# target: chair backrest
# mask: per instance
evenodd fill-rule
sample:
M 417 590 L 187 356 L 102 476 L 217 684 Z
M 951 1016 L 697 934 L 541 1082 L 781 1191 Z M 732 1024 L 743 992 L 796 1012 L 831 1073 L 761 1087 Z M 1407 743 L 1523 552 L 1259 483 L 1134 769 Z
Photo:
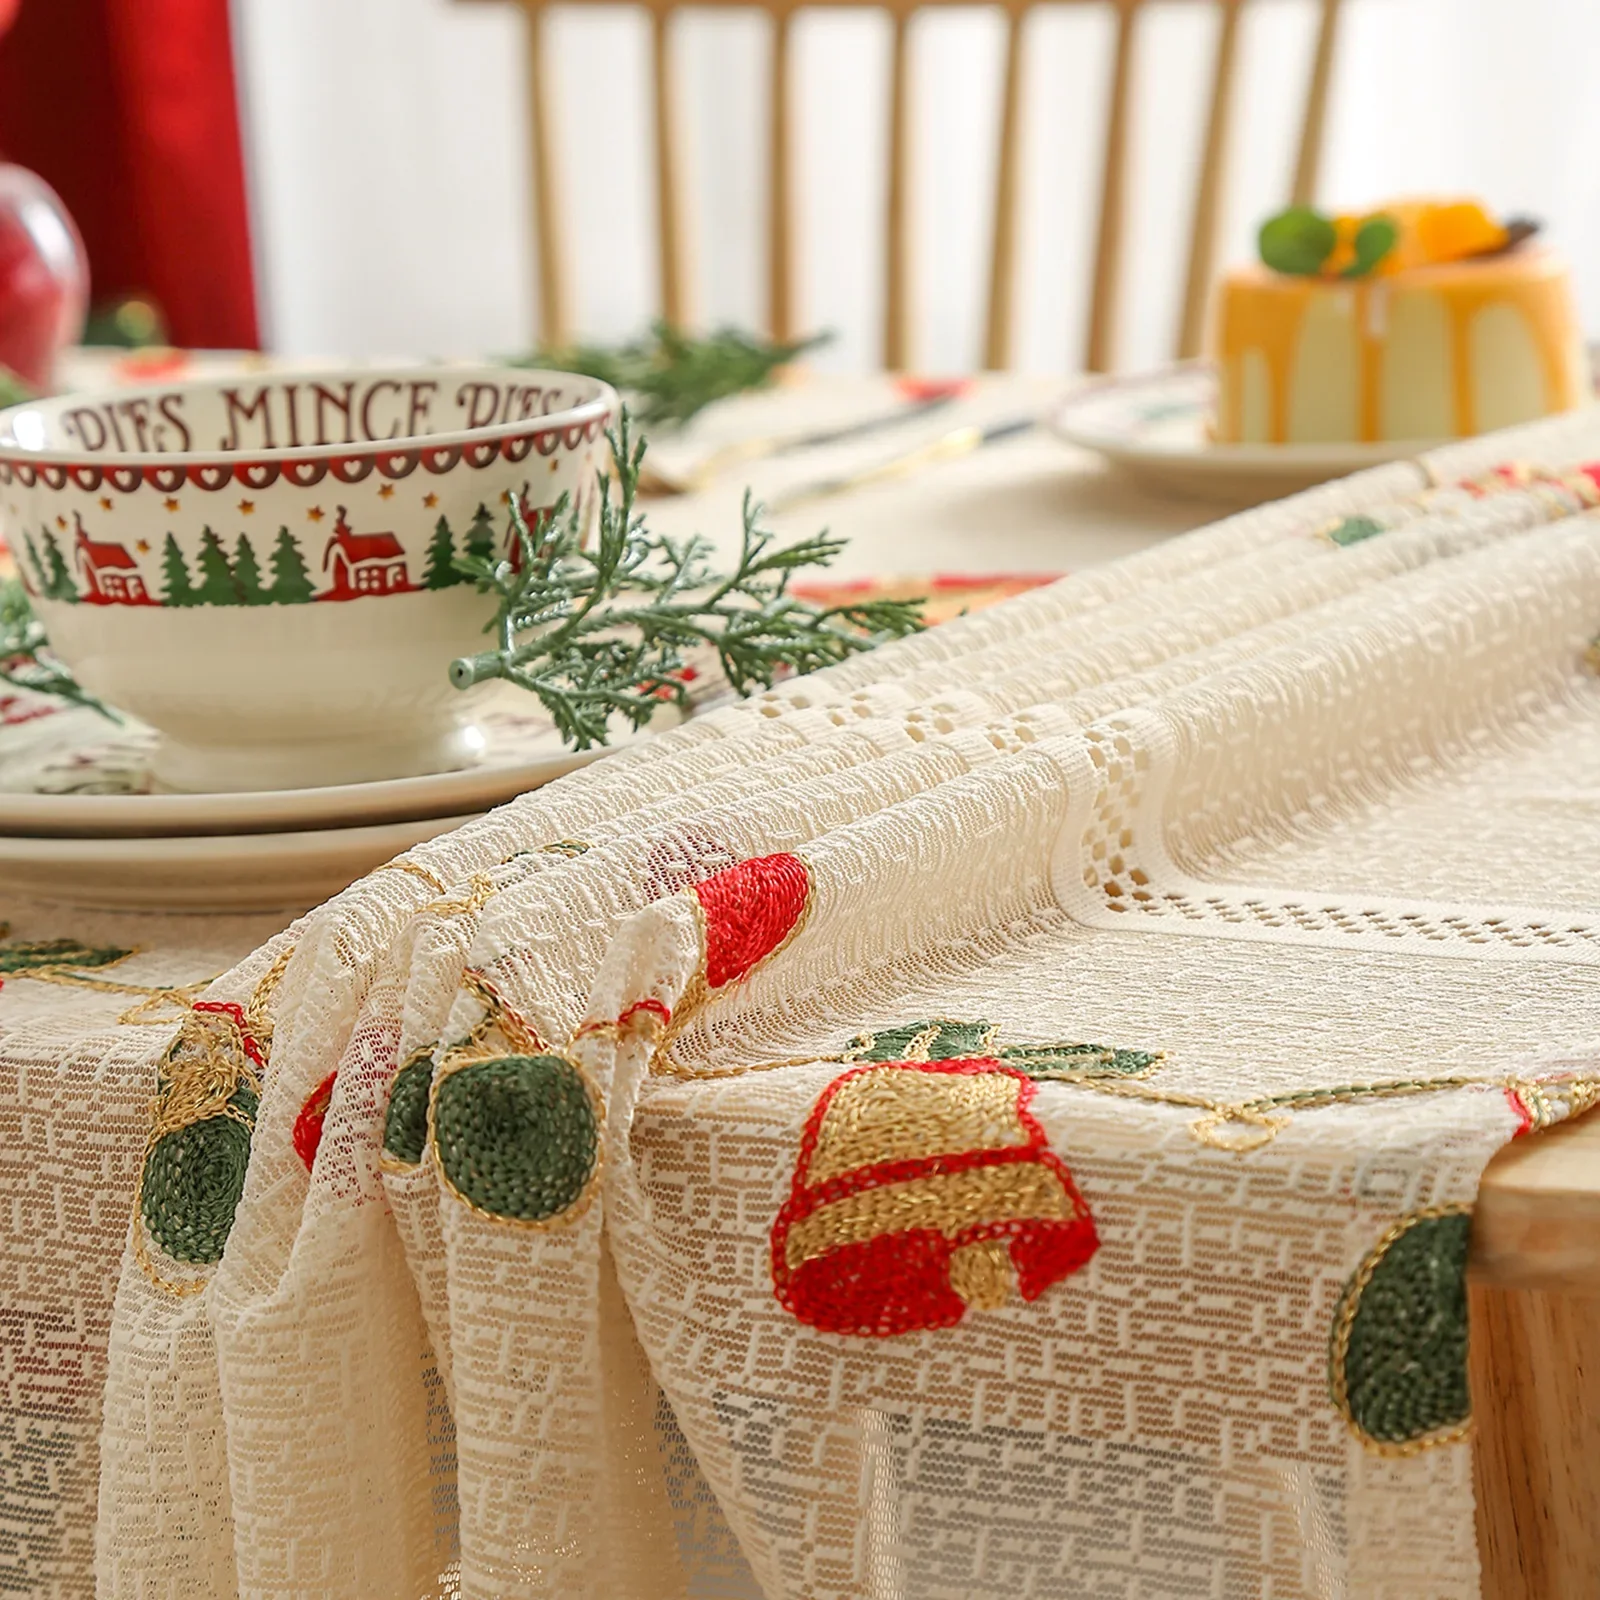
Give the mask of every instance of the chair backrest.
M 1122 258 L 1134 61 L 1140 20 L 1149 0 L 1004 0 L 1007 33 L 996 192 L 989 256 L 985 365 L 996 370 L 1009 365 L 1016 252 L 1022 109 L 1023 20 L 1039 4 L 1095 5 L 1114 11 L 1116 31 L 1105 127 L 1100 197 L 1084 368 L 1094 373 L 1113 369 Z M 806 5 L 875 7 L 889 11 L 893 29 L 885 248 L 884 366 L 896 371 L 910 366 L 911 96 L 908 22 L 916 11 L 970 0 L 803 0 Z M 1191 0 L 1216 7 L 1221 16 L 1194 204 L 1177 356 L 1198 354 L 1215 260 L 1233 116 L 1240 15 L 1250 0 Z M 798 0 L 694 0 L 766 11 L 774 28 L 769 91 L 768 326 L 777 339 L 794 336 L 793 218 L 790 37 Z M 671 39 L 671 20 L 683 0 L 639 0 L 650 17 L 660 306 L 666 320 L 680 325 L 690 320 Z M 545 0 L 516 0 L 528 13 L 529 140 L 539 282 L 539 328 L 546 343 L 561 344 L 571 333 L 543 35 Z M 1319 25 L 1303 103 L 1291 200 L 1309 201 L 1317 185 L 1341 0 L 1319 0 Z M 565 4 L 604 3 L 611 0 L 561 0 Z

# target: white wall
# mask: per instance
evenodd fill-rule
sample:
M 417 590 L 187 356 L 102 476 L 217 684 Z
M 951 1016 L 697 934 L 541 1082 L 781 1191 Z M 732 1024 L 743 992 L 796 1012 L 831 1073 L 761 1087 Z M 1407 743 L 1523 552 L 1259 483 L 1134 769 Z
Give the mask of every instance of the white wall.
M 273 347 L 292 353 L 451 354 L 524 348 L 533 335 L 534 273 L 527 206 L 522 17 L 516 5 L 424 0 L 234 0 L 266 330 Z M 1575 260 L 1590 326 L 1600 330 L 1600 11 L 1596 0 L 1352 0 L 1343 36 L 1322 198 L 1356 208 L 1409 191 L 1473 191 L 1503 210 L 1538 214 Z M 879 323 L 889 24 L 880 13 L 825 10 L 801 14 L 795 36 L 803 322 L 839 335 L 819 365 L 856 369 L 874 364 Z M 613 338 L 637 330 L 655 310 L 646 27 L 641 13 L 609 7 L 555 10 L 549 32 L 578 321 L 584 334 Z M 975 5 L 922 14 L 913 27 L 917 135 L 918 357 L 928 371 L 971 367 L 980 349 L 1003 37 L 999 11 Z M 1024 234 L 1017 332 L 1019 364 L 1041 371 L 1073 369 L 1081 350 L 1112 21 L 1102 7 L 1044 6 L 1028 21 Z M 699 319 L 759 325 L 763 306 L 766 22 L 758 13 L 685 10 L 677 23 Z M 1122 353 L 1127 366 L 1165 360 L 1173 341 L 1216 14 L 1195 0 L 1157 0 L 1143 21 Z M 1312 0 L 1251 0 L 1242 35 L 1243 84 L 1224 252 L 1245 256 L 1257 220 L 1283 201 L 1315 19 Z

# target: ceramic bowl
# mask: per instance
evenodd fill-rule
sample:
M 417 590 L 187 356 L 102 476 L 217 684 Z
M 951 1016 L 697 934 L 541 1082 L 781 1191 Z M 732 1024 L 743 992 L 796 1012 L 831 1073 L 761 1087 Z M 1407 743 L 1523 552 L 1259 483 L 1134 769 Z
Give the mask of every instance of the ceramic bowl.
M 180 790 L 255 790 L 367 781 L 448 770 L 471 761 L 481 738 L 471 719 L 481 690 L 460 694 L 446 676 L 453 658 L 480 649 L 493 604 L 452 568 L 453 554 L 509 552 L 508 497 L 517 492 L 531 510 L 553 505 L 563 491 L 588 504 L 604 430 L 617 415 L 616 393 L 588 377 L 497 366 L 280 373 L 57 398 L 0 412 L 0 501 L 6 538 L 55 651 L 91 691 L 152 724 L 163 736 L 152 770 L 159 785 Z

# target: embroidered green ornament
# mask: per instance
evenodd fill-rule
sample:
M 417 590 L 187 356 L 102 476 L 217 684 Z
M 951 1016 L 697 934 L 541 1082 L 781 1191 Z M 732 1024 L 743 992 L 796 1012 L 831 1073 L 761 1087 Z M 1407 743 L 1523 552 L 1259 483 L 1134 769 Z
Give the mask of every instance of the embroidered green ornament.
M 1361 1264 L 1345 1288 L 1336 1312 L 1330 1354 L 1330 1384 L 1334 1402 L 1362 1443 L 1384 1454 L 1406 1454 L 1459 1438 L 1470 1416 L 1467 1358 L 1467 1306 L 1465 1277 L 1471 1217 L 1468 1207 L 1450 1207 L 1405 1219 L 1390 1230 Z
M 131 954 L 132 950 L 116 947 L 94 947 L 70 937 L 43 941 L 13 941 L 0 945 L 0 975 L 51 967 L 94 968 L 114 964 Z
M 842 1060 L 868 1062 L 958 1060 L 991 1057 L 1036 1079 L 1067 1077 L 1135 1076 L 1146 1072 L 1162 1059 L 1161 1053 L 1115 1048 L 1098 1044 L 1077 1042 L 996 1047 L 997 1026 L 987 1021 L 927 1020 L 864 1031 L 851 1040 L 842 1053 Z
M 575 1066 L 560 1057 L 519 1055 L 472 1062 L 442 1076 L 433 1090 L 433 1138 L 442 1173 L 449 1185 L 473 1207 L 494 1217 L 529 1224 L 552 1222 L 579 1204 L 598 1168 L 599 1124 L 596 1103 Z
M 141 1187 L 140 1211 L 150 1235 L 171 1258 L 197 1266 L 219 1262 L 243 1191 L 258 1097 L 242 1085 L 226 1102 L 228 1110 L 194 1122 L 159 1139 L 147 1154 Z
M 409 1059 L 399 1068 L 391 1084 L 389 1104 L 386 1112 L 383 1148 L 385 1156 L 399 1163 L 415 1165 L 421 1161 L 427 1135 L 428 1101 L 433 1079 L 434 1061 L 431 1053 L 420 1052 Z

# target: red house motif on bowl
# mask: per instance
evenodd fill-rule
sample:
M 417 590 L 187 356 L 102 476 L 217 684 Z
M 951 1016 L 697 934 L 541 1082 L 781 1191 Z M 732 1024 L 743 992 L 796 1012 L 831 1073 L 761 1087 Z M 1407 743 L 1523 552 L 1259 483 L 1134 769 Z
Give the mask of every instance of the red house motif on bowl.
M 408 591 L 416 587 L 409 581 L 404 549 L 392 532 L 357 534 L 350 529 L 344 507 L 340 507 L 335 530 L 324 551 L 323 573 L 331 573 L 332 587 L 319 595 L 317 599 L 338 601 Z
M 92 604 L 150 605 L 155 603 L 148 594 L 136 560 L 123 545 L 114 542 L 93 540 L 88 536 L 80 517 L 75 514 L 76 535 L 75 554 L 85 585 L 81 601 Z

